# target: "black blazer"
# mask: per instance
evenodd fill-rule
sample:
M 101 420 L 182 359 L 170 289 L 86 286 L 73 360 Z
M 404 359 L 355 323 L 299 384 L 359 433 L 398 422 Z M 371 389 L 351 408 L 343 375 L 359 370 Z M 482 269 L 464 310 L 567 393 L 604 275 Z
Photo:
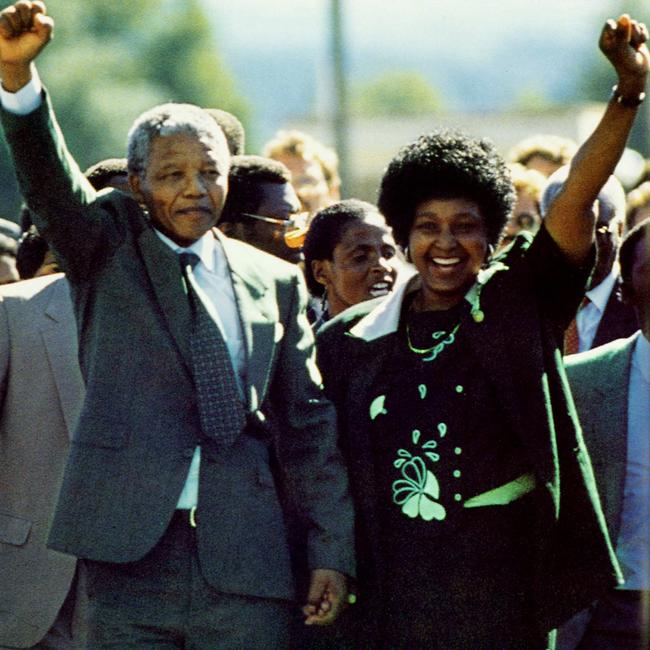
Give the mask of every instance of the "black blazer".
M 619 576 L 615 557 L 604 525 L 594 480 L 566 380 L 558 345 L 584 292 L 588 271 L 571 268 L 543 227 L 531 245 L 526 236 L 520 237 L 484 277 L 480 304 L 485 318 L 479 323 L 469 318 L 460 325 L 467 329 L 473 357 L 479 359 L 485 376 L 491 378 L 510 429 L 519 434 L 536 474 L 538 511 L 534 534 L 537 572 L 532 586 L 536 619 L 542 632 L 551 630 L 616 583 Z M 337 406 L 342 449 L 349 463 L 352 492 L 357 511 L 357 547 L 360 608 L 355 613 L 372 628 L 377 613 L 373 606 L 382 559 L 373 541 L 377 536 L 374 472 L 368 428 L 368 405 L 375 381 L 397 341 L 396 325 L 402 297 L 397 293 L 391 297 L 357 305 L 326 324 L 318 333 L 318 361 L 324 376 L 326 391 Z

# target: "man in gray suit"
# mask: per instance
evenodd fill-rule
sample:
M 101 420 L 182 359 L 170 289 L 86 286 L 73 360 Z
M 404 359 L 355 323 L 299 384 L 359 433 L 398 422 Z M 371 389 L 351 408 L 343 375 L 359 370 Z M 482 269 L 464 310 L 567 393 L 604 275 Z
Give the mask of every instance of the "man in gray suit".
M 0 644 L 0 648 L 29 648 L 41 643 L 50 648 L 81 648 L 83 641 L 83 586 L 76 578 L 76 558 L 46 548 L 47 533 L 59 490 L 70 439 L 83 402 L 83 384 L 77 361 L 76 330 L 67 282 L 61 273 L 0 287 Z
M 624 297 L 635 310 L 642 329 L 631 336 L 567 358 L 566 367 L 593 467 L 611 539 L 616 541 L 616 552 L 625 576 L 625 583 L 576 617 L 559 632 L 558 650 L 640 649 L 650 647 L 650 619 L 650 219 L 646 219 L 626 236 L 619 251 Z
M 88 391 L 74 437 L 50 537 L 51 547 L 87 559 L 89 590 L 89 645 L 94 648 L 115 647 L 273 648 L 286 646 L 295 592 L 280 494 L 296 503 L 306 528 L 311 579 L 304 612 L 308 624 L 328 624 L 339 614 L 346 597 L 345 575 L 353 572 L 352 515 L 345 472 L 336 444 L 334 410 L 323 396 L 313 354 L 313 339 L 305 316 L 306 292 L 297 268 L 224 236 L 214 228 L 226 198 L 229 156 L 223 135 L 209 115 L 193 105 L 158 106 L 137 119 L 129 135 L 129 177 L 134 199 L 116 190 L 97 194 L 85 180 L 66 149 L 32 62 L 49 40 L 53 24 L 42 3 L 22 1 L 0 12 L 0 71 L 3 81 L 2 118 L 24 197 L 34 213 L 37 226 L 55 252 L 70 282 L 79 333 L 80 363 Z

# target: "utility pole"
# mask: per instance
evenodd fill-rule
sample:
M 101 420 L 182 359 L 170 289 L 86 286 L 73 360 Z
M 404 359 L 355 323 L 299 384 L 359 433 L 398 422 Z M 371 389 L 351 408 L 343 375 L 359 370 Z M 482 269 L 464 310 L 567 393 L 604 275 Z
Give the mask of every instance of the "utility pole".
M 342 5 L 341 0 L 330 0 L 331 30 L 331 55 L 334 97 L 333 118 L 333 124 L 336 150 L 339 157 L 339 170 L 342 181 L 341 190 L 342 197 L 346 196 L 345 192 L 351 182 L 349 154 L 349 121 L 347 83 L 345 65 L 345 45 L 343 28 Z

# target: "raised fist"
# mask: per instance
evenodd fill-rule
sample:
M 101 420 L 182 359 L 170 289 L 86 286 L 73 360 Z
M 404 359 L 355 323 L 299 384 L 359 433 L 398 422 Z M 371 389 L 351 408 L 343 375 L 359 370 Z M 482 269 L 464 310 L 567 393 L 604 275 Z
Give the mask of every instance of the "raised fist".
M 18 68 L 23 68 L 31 63 L 50 40 L 53 28 L 53 20 L 47 15 L 44 3 L 38 0 L 34 1 L 21 0 L 1 11 L 0 14 L 0 63 L 3 69 L 3 83 L 5 80 L 6 70 L 13 67 Z
M 601 50 L 612 64 L 618 74 L 620 80 L 645 79 L 650 66 L 650 56 L 646 43 L 648 39 L 648 30 L 644 24 L 630 18 L 627 14 L 623 14 L 617 21 L 611 19 L 606 22 L 601 33 L 599 44 Z

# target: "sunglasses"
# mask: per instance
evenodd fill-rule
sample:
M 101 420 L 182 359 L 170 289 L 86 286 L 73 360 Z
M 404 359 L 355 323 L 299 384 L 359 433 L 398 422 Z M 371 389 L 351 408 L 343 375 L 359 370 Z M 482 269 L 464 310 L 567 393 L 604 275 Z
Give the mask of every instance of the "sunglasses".
M 282 219 L 249 213 L 240 213 L 245 217 L 264 222 L 279 228 L 283 229 L 285 245 L 290 248 L 300 248 L 303 244 L 307 230 L 308 212 L 295 213 L 288 219 Z

